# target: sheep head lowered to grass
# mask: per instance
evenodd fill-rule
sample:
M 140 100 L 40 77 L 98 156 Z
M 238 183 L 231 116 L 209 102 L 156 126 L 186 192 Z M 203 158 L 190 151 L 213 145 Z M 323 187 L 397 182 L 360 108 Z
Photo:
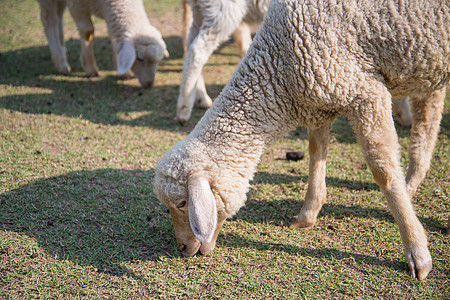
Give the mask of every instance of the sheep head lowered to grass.
M 130 69 L 136 75 L 142 87 L 148 88 L 152 86 L 155 80 L 158 64 L 164 57 L 168 57 L 169 55 L 162 37 L 157 38 L 146 36 L 139 36 L 131 40 L 127 39 L 122 43 L 122 46 L 118 52 L 117 61 L 117 71 L 119 76 L 128 76 Z
M 424 229 L 415 214 L 410 199 L 424 175 L 429 163 L 439 127 L 446 89 L 450 76 L 450 8 L 439 1 L 411 0 L 402 2 L 361 0 L 357 1 L 273 0 L 263 23 L 247 53 L 232 78 L 189 136 L 175 145 L 157 164 L 154 183 L 156 195 L 170 210 L 178 243 L 184 255 L 192 255 L 199 251 L 205 255 L 213 249 L 219 231 L 225 219 L 235 213 L 244 203 L 251 179 L 264 149 L 276 139 L 297 126 L 307 127 L 309 131 L 310 171 L 304 207 L 292 227 L 312 227 L 326 197 L 325 182 L 325 167 L 329 129 L 336 116 L 343 114 L 351 121 L 362 153 L 388 203 L 391 212 L 399 227 L 407 261 L 413 276 L 423 280 L 433 267 Z M 400 162 L 399 145 L 392 117 L 392 97 L 403 97 L 410 96 L 413 119 L 411 132 L 410 165 L 406 184 Z
M 80 58 L 81 64 L 88 77 L 94 77 L 100 74 L 94 57 L 93 48 L 94 26 L 91 19 L 93 15 L 105 19 L 113 46 L 115 59 L 117 64 L 117 71 L 119 76 L 131 77 L 130 69 L 134 72 L 143 87 L 149 87 L 153 85 L 158 64 L 168 53 L 165 42 L 157 28 L 150 24 L 142 0 L 110 0 L 106 1 L 94 0 L 38 0 L 40 5 L 41 18 L 48 41 L 52 57 L 58 72 L 67 75 L 72 71 L 67 60 L 64 42 L 63 15 L 67 6 L 75 22 L 79 32 L 81 44 L 81 51 Z

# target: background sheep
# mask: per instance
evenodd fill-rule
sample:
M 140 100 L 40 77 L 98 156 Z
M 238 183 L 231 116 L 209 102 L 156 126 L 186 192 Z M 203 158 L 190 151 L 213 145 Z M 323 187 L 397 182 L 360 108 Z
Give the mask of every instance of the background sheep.
M 400 125 L 404 127 L 410 127 L 412 122 L 412 117 L 411 112 L 409 106 L 409 102 L 408 97 L 404 97 L 400 98 L 393 98 L 392 101 L 392 111 L 393 115 L 397 117 L 397 120 Z
M 240 45 L 241 52 L 245 53 L 251 41 L 250 37 L 250 30 L 247 23 L 261 22 L 267 10 L 270 0 L 241 0 L 237 1 L 219 0 L 189 0 L 193 14 L 193 21 L 187 41 L 187 50 L 183 67 L 183 73 L 177 105 L 177 118 L 179 122 L 183 124 L 189 119 L 194 103 L 204 108 L 208 108 L 212 105 L 212 101 L 207 93 L 203 78 L 201 74 L 203 67 L 214 50 L 222 43 L 230 37 L 232 33 L 236 31 L 235 37 Z M 188 15 L 184 17 L 188 21 Z
M 161 59 L 168 54 L 165 44 L 159 31 L 149 23 L 143 4 L 141 0 L 127 0 L 119 1 L 115 0 L 103 1 L 97 0 L 93 1 L 85 0 L 39 0 L 41 12 L 41 18 L 49 44 L 52 57 L 58 71 L 63 74 L 69 74 L 71 69 L 67 61 L 66 50 L 64 44 L 63 15 L 66 5 L 75 21 L 80 34 L 81 46 L 81 53 L 80 58 L 82 66 L 88 76 L 98 76 L 98 70 L 93 53 L 93 40 L 94 28 L 91 18 L 92 14 L 105 19 L 113 46 L 115 59 L 117 63 L 117 71 L 120 76 L 124 75 L 130 76 L 130 69 L 135 73 L 143 87 L 151 87 L 154 81 L 157 67 Z
M 438 1 L 411 0 L 400 3 L 392 1 L 373 2 L 273 0 L 265 20 L 250 48 L 233 77 L 190 135 L 172 148 L 157 164 L 154 184 L 157 197 L 169 207 L 179 245 L 184 255 L 193 255 L 198 251 L 207 255 L 214 247 L 218 233 L 226 217 L 232 216 L 244 203 L 249 186 L 260 157 L 266 147 L 288 130 L 298 125 L 310 128 L 310 174 L 305 204 L 300 215 L 315 216 L 326 198 L 324 175 L 329 128 L 338 115 L 345 114 L 351 121 L 364 157 L 388 202 L 389 207 L 399 227 L 407 259 L 412 275 L 424 279 L 432 268 L 425 231 L 416 216 L 410 201 L 400 163 L 397 138 L 391 114 L 391 96 L 402 97 L 410 94 L 413 117 L 411 133 L 410 165 L 407 177 L 409 191 L 414 190 L 428 166 L 439 126 L 446 90 L 450 75 L 449 8 Z M 307 227 L 298 218 L 292 227 Z

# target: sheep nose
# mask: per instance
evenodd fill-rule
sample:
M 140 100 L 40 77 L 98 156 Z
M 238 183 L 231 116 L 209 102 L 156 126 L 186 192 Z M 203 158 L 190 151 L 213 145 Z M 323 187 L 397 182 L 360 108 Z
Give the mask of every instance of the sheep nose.
M 145 88 L 151 88 L 153 85 L 154 84 L 154 80 L 146 80 L 148 81 L 141 80 L 143 81 L 139 80 L 142 87 Z
M 183 252 L 187 249 L 187 245 L 183 244 L 182 244 L 179 246 L 181 251 Z

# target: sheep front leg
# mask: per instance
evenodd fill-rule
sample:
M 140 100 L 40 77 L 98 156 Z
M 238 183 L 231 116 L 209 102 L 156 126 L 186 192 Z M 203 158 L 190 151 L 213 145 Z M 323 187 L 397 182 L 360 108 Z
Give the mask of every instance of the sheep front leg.
M 422 97 L 418 96 L 412 97 L 410 102 L 413 113 L 412 127 L 410 136 L 409 159 L 410 160 L 406 178 L 407 186 L 407 190 L 410 197 L 413 197 L 419 185 L 424 178 L 429 167 L 434 147 L 436 142 L 442 116 L 446 93 L 446 87 Z
M 177 103 L 177 118 L 180 123 L 183 124 L 188 120 L 191 114 L 194 103 L 196 99 L 196 90 L 199 90 L 199 94 L 206 94 L 207 98 L 198 101 L 205 104 L 205 107 L 210 107 L 212 103 L 211 99 L 207 96 L 206 91 L 201 73 L 203 67 L 212 53 L 218 46 L 220 42 L 217 41 L 215 36 L 211 36 L 206 32 L 200 32 L 198 36 L 194 40 L 189 47 L 186 56 L 183 67 L 183 71 L 180 89 L 180 94 Z
M 227 9 L 222 9 L 213 5 L 200 8 L 193 9 L 193 20 L 188 39 L 188 47 L 183 67 L 183 72 L 180 87 L 180 92 L 177 103 L 177 119 L 182 124 L 186 123 L 191 114 L 194 103 L 204 108 L 208 108 L 212 105 L 212 101 L 207 93 L 203 78 L 201 75 L 202 69 L 215 49 L 223 42 L 227 40 L 234 31 L 239 25 L 243 17 L 242 10 L 237 9 L 233 9 L 235 2 L 225 2 L 220 4 L 226 4 Z
M 90 14 L 82 8 L 77 7 L 74 5 L 69 7 L 69 9 L 78 29 L 80 37 L 81 47 L 81 52 L 80 59 L 82 66 L 88 77 L 97 77 L 99 74 L 98 68 L 96 64 L 93 52 L 93 46 L 94 28 Z
M 420 222 L 416 216 L 406 190 L 406 184 L 400 164 L 399 145 L 391 113 L 391 108 L 390 101 L 384 99 L 390 96 L 385 97 L 373 102 L 366 101 L 354 110 L 349 116 L 352 121 L 356 135 L 366 161 L 370 168 L 376 182 L 387 199 L 390 210 L 398 225 L 404 246 L 407 261 L 413 277 L 417 277 L 421 280 L 425 278 L 432 268 L 432 262 L 430 254 L 427 248 L 427 240 L 425 232 Z
M 70 74 L 71 68 L 67 61 L 66 50 L 64 43 L 63 15 L 66 5 L 65 1 L 49 1 L 39 0 L 40 8 L 40 15 L 41 19 L 49 45 L 51 55 L 57 70 L 60 73 L 66 75 Z
M 240 54 L 241 58 L 244 57 L 252 41 L 250 28 L 248 24 L 242 22 L 238 27 L 233 34 L 233 37 L 240 51 Z
M 325 181 L 326 169 L 326 162 L 328 151 L 328 142 L 332 121 L 330 121 L 320 128 L 319 129 L 308 129 L 309 151 L 310 158 L 309 167 L 308 188 L 306 194 L 304 204 L 297 218 L 291 226 L 291 228 L 311 228 L 315 224 L 317 216 L 326 200 L 326 185 Z

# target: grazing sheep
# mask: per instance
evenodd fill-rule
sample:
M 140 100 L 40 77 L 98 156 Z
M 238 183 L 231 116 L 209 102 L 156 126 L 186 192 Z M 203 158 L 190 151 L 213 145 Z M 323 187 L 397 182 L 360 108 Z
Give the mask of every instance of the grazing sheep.
M 398 123 L 402 126 L 405 127 L 410 127 L 412 122 L 412 116 L 409 108 L 409 104 L 408 97 L 405 97 L 401 98 L 393 98 L 392 101 L 392 112 L 397 118 Z
M 325 168 L 328 136 L 331 125 L 337 116 L 343 114 L 351 121 L 364 157 L 376 181 L 387 200 L 390 210 L 398 224 L 410 270 L 413 276 L 424 279 L 433 267 L 425 232 L 414 212 L 409 193 L 415 190 L 428 166 L 439 128 L 446 88 L 450 75 L 450 8 L 439 0 L 372 1 L 322 0 L 273 0 L 267 15 L 251 46 L 232 78 L 189 136 L 175 145 L 157 164 L 154 185 L 157 198 L 169 207 L 179 247 L 184 255 L 192 255 L 199 251 L 205 255 L 212 250 L 224 220 L 234 214 L 244 204 L 249 185 L 264 149 L 295 126 L 309 127 L 310 174 L 304 207 L 292 227 L 311 227 L 326 197 L 325 182 Z M 411 164 L 407 174 L 408 192 L 400 163 L 399 146 L 392 117 L 391 98 L 409 96 L 413 115 L 410 152 Z
M 67 5 L 79 31 L 81 43 L 81 54 L 80 58 L 82 66 L 88 76 L 98 76 L 98 70 L 93 53 L 93 40 L 94 28 L 91 18 L 92 14 L 105 19 L 113 46 L 117 67 L 117 71 L 120 76 L 130 76 L 130 69 L 134 72 L 143 87 L 151 87 L 154 82 L 157 66 L 164 56 L 168 56 L 165 44 L 159 31 L 149 23 L 143 4 L 141 0 L 101 0 L 39 0 L 42 21 L 49 44 L 50 51 L 58 72 L 66 75 L 70 73 L 70 67 L 67 61 L 66 50 L 64 45 L 63 14 Z
M 182 79 L 180 87 L 180 93 L 177 104 L 177 119 L 183 125 L 190 117 L 194 102 L 201 107 L 208 108 L 212 106 L 212 101 L 207 93 L 204 80 L 201 74 L 203 67 L 214 50 L 222 43 L 228 39 L 233 32 L 235 32 L 235 38 L 241 50 L 241 54 L 245 54 L 251 41 L 250 34 L 250 30 L 247 24 L 262 21 L 267 10 L 270 0 L 240 0 L 236 1 L 222 0 L 188 0 L 191 6 L 193 15 L 193 20 L 189 35 L 186 43 L 187 47 L 183 69 Z M 189 23 L 189 15 L 185 14 L 184 19 Z

